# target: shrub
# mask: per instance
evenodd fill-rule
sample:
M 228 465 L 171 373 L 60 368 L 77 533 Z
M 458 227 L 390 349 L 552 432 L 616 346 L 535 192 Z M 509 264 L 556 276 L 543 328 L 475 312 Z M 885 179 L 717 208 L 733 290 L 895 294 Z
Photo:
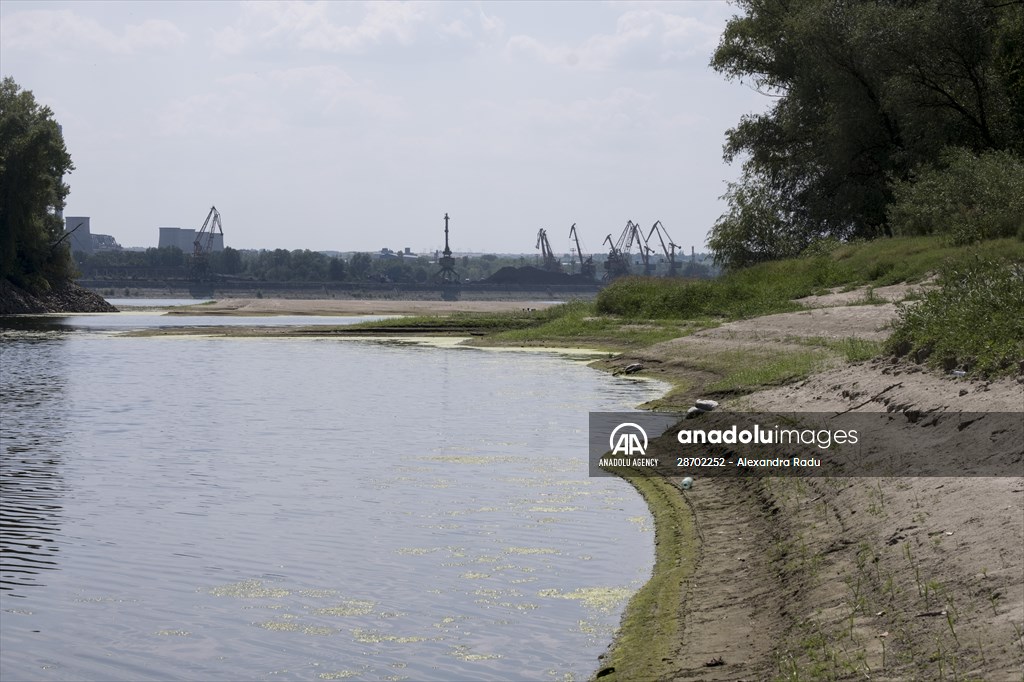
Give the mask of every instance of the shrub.
M 1024 360 L 1024 265 L 1003 260 L 973 257 L 964 264 L 949 264 L 940 271 L 939 287 L 926 293 L 919 302 L 905 303 L 900 306 L 894 332 L 887 343 L 887 349 L 898 355 L 912 353 L 920 360 L 948 369 L 959 367 L 984 375 L 1008 374 L 1022 371 L 1021 364 Z
M 895 183 L 894 200 L 888 210 L 888 219 L 895 235 L 943 234 L 954 244 L 961 245 L 999 237 L 1024 236 L 1024 160 L 1009 151 L 990 152 L 977 156 L 964 149 L 950 149 L 942 157 L 943 166 L 923 169 L 913 180 Z

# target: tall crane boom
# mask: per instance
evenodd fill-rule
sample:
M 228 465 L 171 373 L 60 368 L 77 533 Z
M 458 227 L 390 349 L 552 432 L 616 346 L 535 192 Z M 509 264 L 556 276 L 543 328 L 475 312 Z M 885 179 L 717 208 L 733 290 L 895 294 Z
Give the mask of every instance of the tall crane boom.
M 208 276 L 208 258 L 214 247 L 215 234 L 223 235 L 220 212 L 212 205 L 210 210 L 193 243 L 193 252 L 190 265 L 191 271 L 191 278 L 196 281 L 203 281 Z
M 678 264 L 675 258 L 675 250 L 681 247 L 673 242 L 670 236 L 660 220 L 655 222 L 650 231 L 647 238 L 649 242 L 652 235 L 656 233 L 658 235 L 661 246 L 665 254 L 669 261 L 669 271 L 668 276 L 673 277 L 677 274 Z M 666 237 L 668 241 L 668 245 L 666 247 Z
M 561 264 L 558 258 L 554 254 L 547 237 L 546 230 L 541 228 L 538 233 L 537 240 L 535 248 L 541 249 L 542 257 L 543 269 L 550 272 L 561 272 Z
M 576 251 L 580 266 L 580 271 L 583 276 L 588 279 L 593 279 L 595 274 L 595 267 L 592 255 L 587 255 L 584 259 L 584 255 L 577 232 L 575 222 L 570 228 L 569 237 L 575 241 Z
M 604 241 L 610 246 L 610 251 L 605 264 L 605 279 L 610 280 L 630 274 L 629 251 L 632 243 L 634 227 L 633 221 L 628 221 L 626 226 L 621 233 L 617 241 L 613 243 L 609 234 Z
M 211 206 L 209 213 L 194 241 L 194 247 L 193 256 L 196 258 L 204 258 L 213 251 L 214 235 L 217 233 L 223 235 L 221 220 L 221 215 L 215 206 Z
M 654 251 L 649 246 L 638 225 L 629 220 L 623 234 L 626 239 L 625 247 L 622 251 L 627 255 L 630 251 L 634 242 L 639 246 L 641 258 L 644 263 L 644 275 L 650 275 L 652 271 L 652 266 L 650 262 L 649 255 Z

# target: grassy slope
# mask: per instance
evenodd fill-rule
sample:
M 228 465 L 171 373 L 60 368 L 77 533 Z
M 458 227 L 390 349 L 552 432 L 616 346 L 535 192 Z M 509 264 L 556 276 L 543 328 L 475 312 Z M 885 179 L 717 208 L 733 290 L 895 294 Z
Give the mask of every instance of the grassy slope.
M 831 288 L 851 289 L 859 286 L 882 286 L 904 282 L 921 282 L 947 262 L 956 262 L 971 256 L 991 259 L 1024 260 L 1024 242 L 1016 239 L 993 240 L 970 248 L 946 246 L 935 236 L 891 239 L 837 246 L 829 252 L 782 261 L 766 263 L 731 273 L 717 280 L 690 282 L 683 280 L 628 279 L 617 282 L 600 293 L 597 302 L 597 312 L 633 318 L 697 320 L 704 317 L 738 319 L 797 310 L 801 307 L 792 299 L 825 292 Z

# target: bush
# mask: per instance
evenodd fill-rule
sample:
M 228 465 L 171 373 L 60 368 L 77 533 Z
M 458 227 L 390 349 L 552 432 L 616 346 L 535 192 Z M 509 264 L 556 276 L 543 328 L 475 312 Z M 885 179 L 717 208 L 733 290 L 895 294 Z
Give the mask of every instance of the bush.
M 895 183 L 894 200 L 888 210 L 888 219 L 895 235 L 943 234 L 954 244 L 961 245 L 994 238 L 1016 236 L 1024 237 L 1024 160 L 1009 151 L 990 152 L 977 156 L 964 149 L 952 149 L 943 154 L 943 167 L 923 169 L 914 180 Z
M 1003 260 L 974 257 L 965 264 L 947 265 L 940 271 L 939 288 L 927 292 L 919 303 L 903 303 L 899 308 L 895 330 L 887 343 L 887 349 L 898 355 L 910 353 L 932 365 L 950 369 L 958 366 L 981 375 L 1021 373 L 1024 360 L 1024 265 Z

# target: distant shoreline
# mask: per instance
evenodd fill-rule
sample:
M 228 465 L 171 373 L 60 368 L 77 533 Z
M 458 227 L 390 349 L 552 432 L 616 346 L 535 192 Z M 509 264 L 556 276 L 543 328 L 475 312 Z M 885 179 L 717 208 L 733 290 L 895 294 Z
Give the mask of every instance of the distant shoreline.
M 194 305 L 178 307 L 168 312 L 169 316 L 181 315 L 196 316 L 264 316 L 284 315 L 295 316 L 313 315 L 320 316 L 334 315 L 341 316 L 386 315 L 442 315 L 459 312 L 488 313 L 514 312 L 526 309 L 541 310 L 558 304 L 562 301 L 512 300 L 462 300 L 452 301 L 430 300 L 352 299 L 232 298 Z
M 194 298 L 198 299 L 257 298 L 269 298 L 299 300 L 377 300 L 442 300 L 454 294 L 458 300 L 549 300 L 594 299 L 605 283 L 547 285 L 543 284 L 500 284 L 468 283 L 446 290 L 435 284 L 411 284 L 370 282 L 230 282 L 193 283 L 185 280 L 109 280 L 81 279 L 77 284 L 102 296 L 117 298 Z

